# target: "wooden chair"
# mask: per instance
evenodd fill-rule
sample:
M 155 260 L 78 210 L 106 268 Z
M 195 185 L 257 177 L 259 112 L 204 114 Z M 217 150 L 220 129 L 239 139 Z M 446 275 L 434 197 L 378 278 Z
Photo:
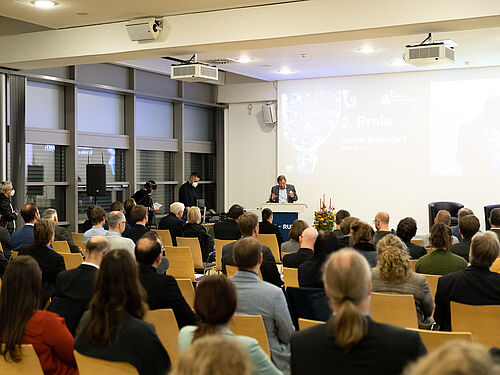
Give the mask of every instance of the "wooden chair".
M 410 264 L 413 271 L 415 272 L 415 267 L 418 260 L 416 259 L 414 260 L 410 260 Z
M 144 319 L 144 321 L 148 322 L 154 325 L 157 334 L 161 342 L 167 351 L 171 360 L 173 368 L 177 364 L 179 355 L 178 350 L 178 342 L 177 340 L 179 331 L 176 319 L 172 309 L 160 309 L 156 310 L 152 310 L 148 311 Z
M 86 244 L 83 239 L 83 233 L 79 233 L 73 232 L 71 233 L 73 241 L 74 244 L 82 249 L 84 249 L 86 248 Z
M 390 324 L 404 328 L 418 328 L 418 323 L 416 309 L 413 295 L 399 294 L 390 294 L 371 292 L 371 316 L 376 321 L 382 323 Z
M 423 274 L 427 280 L 429 287 L 433 300 L 435 299 L 436 292 L 437 290 L 437 286 L 439 279 L 442 276 L 440 275 L 435 275 Z
M 412 238 L 411 243 L 415 244 L 419 246 L 422 246 L 422 239 L 413 239 Z
M 74 269 L 81 265 L 83 261 L 83 258 L 81 254 L 73 253 L 63 253 L 59 255 L 63 256 L 66 268 L 66 270 L 69 270 Z
M 193 260 L 195 270 L 196 269 L 204 270 L 203 260 L 202 255 L 200 244 L 198 238 L 176 237 L 177 245 L 179 247 L 189 247 Z
M 194 309 L 194 302 L 195 292 L 192 281 L 189 279 L 176 279 L 177 283 L 182 294 L 184 298 L 193 311 Z
M 303 330 L 317 325 L 324 324 L 325 324 L 325 322 L 314 320 L 299 318 L 298 321 L 299 326 L 299 330 Z
M 216 271 L 221 273 L 222 269 L 222 248 L 226 245 L 230 243 L 235 242 L 235 240 L 226 240 L 214 239 L 216 256 Z
M 3 248 L 0 242 L 0 251 L 3 252 Z
M 261 347 L 268 356 L 270 356 L 270 350 L 268 338 L 262 316 L 258 315 L 234 315 L 228 325 L 230 329 L 235 335 L 239 335 L 251 337 L 256 339 Z
M 16 258 L 18 255 L 18 251 L 16 251 L 12 250 L 11 252 L 11 256 L 12 258 Z
M 297 268 L 293 268 L 283 267 L 283 280 L 286 288 L 289 287 L 299 287 L 298 278 L 298 270 Z
M 164 246 L 173 246 L 172 238 L 169 230 L 165 230 L 153 229 L 153 231 L 155 231 L 162 240 Z
M 125 362 L 121 362 L 109 361 L 83 355 L 74 350 L 74 354 L 78 367 L 78 371 L 80 375 L 111 375 L 109 374 L 118 375 L 137 375 L 139 374 L 137 370 L 134 366 L 130 364 Z
M 452 332 L 471 332 L 473 341 L 484 345 L 489 348 L 494 347 L 500 347 L 500 321 L 498 318 L 500 315 L 500 305 L 467 305 L 455 302 L 450 302 Z
M 416 329 L 410 329 L 419 333 L 422 340 L 428 352 L 431 352 L 438 348 L 442 345 L 449 341 L 454 340 L 465 340 L 468 342 L 472 342 L 472 334 L 469 332 L 455 332 L 435 331 Z
M 280 264 L 281 262 L 280 252 L 276 236 L 275 234 L 258 234 L 257 239 L 261 244 L 261 245 L 266 246 L 270 248 L 273 255 L 277 264 Z
M 238 271 L 238 267 L 234 266 L 226 265 L 227 277 L 229 278 L 233 276 Z M 258 275 L 261 280 L 263 280 L 262 275 L 260 270 L 259 269 Z
M 187 247 L 181 247 L 165 246 L 165 254 L 169 261 L 170 265 L 167 271 L 167 275 L 170 275 L 177 279 L 188 279 L 193 282 L 195 281 L 194 266 L 192 257 L 190 249 Z
M 44 375 L 38 356 L 35 351 L 31 344 L 22 344 L 21 347 L 22 356 L 22 360 L 18 363 L 11 361 L 6 361 L 3 355 L 0 356 L 0 374 L 19 375 L 23 375 L 27 374 L 34 375 Z M 3 348 L 5 344 L 2 344 L 2 348 Z
M 71 251 L 69 245 L 67 241 L 53 241 L 52 246 L 53 248 L 56 252 L 61 254 L 66 253 L 71 253 Z

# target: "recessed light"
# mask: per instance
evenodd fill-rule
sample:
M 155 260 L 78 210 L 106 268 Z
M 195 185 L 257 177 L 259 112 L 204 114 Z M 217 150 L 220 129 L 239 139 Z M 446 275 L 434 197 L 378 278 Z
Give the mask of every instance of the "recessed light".
M 248 63 L 252 62 L 252 59 L 250 57 L 246 56 L 243 56 L 236 60 L 239 63 Z
M 287 67 L 283 67 L 283 69 L 282 67 L 278 73 L 281 74 L 285 74 L 283 75 L 290 74 L 292 73 L 292 70 Z
M 358 51 L 362 53 L 372 53 L 376 51 L 376 49 L 372 47 L 368 46 L 364 46 L 366 47 L 359 48 Z
M 56 2 L 48 0 L 37 0 L 32 2 L 32 4 L 36 7 L 46 9 L 55 7 L 57 4 Z

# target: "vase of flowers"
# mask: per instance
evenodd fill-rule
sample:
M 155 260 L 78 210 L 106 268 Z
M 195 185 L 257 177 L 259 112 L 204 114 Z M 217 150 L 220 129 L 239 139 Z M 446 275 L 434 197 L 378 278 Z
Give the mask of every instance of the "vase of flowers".
M 320 199 L 320 209 L 317 211 L 315 211 L 314 222 L 313 226 L 319 231 L 331 231 L 334 229 L 335 221 L 334 207 L 332 206 L 331 199 L 328 208 L 326 206 L 325 196 L 323 196 L 323 199 Z

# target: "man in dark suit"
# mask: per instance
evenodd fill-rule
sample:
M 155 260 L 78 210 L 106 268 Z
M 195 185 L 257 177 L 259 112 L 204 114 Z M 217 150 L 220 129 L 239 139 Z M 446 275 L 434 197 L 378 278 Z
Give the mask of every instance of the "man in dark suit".
M 157 273 L 157 268 L 161 261 L 162 257 L 161 242 L 147 238 L 141 238 L 136 245 L 135 251 L 136 259 L 139 265 L 139 277 L 140 281 L 147 293 L 149 306 L 151 310 L 167 308 L 171 308 L 176 318 L 179 329 L 187 325 L 193 325 L 196 321 L 194 314 L 182 295 L 175 279 L 171 276 Z
M 295 253 L 288 254 L 283 257 L 283 267 L 295 268 L 299 268 L 301 264 L 313 258 L 314 250 L 314 246 L 316 239 L 318 236 L 318 231 L 314 228 L 310 227 L 305 229 L 299 239 L 300 246 L 299 250 Z
M 460 221 L 462 218 L 468 215 L 474 215 L 473 211 L 471 209 L 463 207 L 464 208 L 459 209 L 457 216 L 458 224 L 459 225 L 452 226 L 450 228 L 452 232 L 452 235 L 458 239 L 461 242 L 463 239 L 462 235 L 461 235 L 459 227 Z
M 270 249 L 266 246 L 262 246 L 263 261 L 260 267 L 261 275 L 262 273 L 263 280 L 280 287 L 284 285 L 277 268 L 275 259 Z M 243 237 L 252 237 L 256 238 L 259 232 L 258 217 L 252 213 L 247 213 L 240 217 L 238 225 Z M 234 242 L 224 246 L 222 250 L 222 269 L 223 273 L 227 274 L 226 265 L 230 265 L 237 266 L 233 258 L 233 249 L 236 242 Z
M 489 221 L 491 226 L 490 230 L 496 234 L 499 240 L 500 240 L 500 208 L 494 208 L 490 213 Z
M 189 178 L 179 189 L 179 202 L 183 203 L 187 208 L 194 206 L 197 206 L 197 199 L 196 188 L 199 184 L 200 178 L 196 172 L 192 172 Z
M 67 241 L 70 249 L 71 253 L 80 253 L 80 249 L 74 243 L 71 235 L 66 228 L 59 226 L 58 215 L 56 210 L 52 208 L 49 208 L 44 211 L 42 215 L 42 219 L 46 219 L 53 220 L 55 224 L 55 241 Z
M 95 275 L 100 265 L 102 258 L 111 248 L 105 236 L 94 236 L 87 242 L 85 251 L 85 261 L 78 267 L 74 269 L 61 272 L 57 277 L 55 287 L 55 294 L 50 305 L 48 310 L 56 313 L 65 319 L 65 322 L 70 332 L 74 335 L 77 326 L 83 313 L 87 310 L 90 301 L 93 295 L 93 287 Z
M 396 234 L 406 245 L 411 259 L 418 259 L 423 256 L 428 254 L 426 250 L 423 246 L 420 246 L 411 242 L 412 238 L 416 235 L 417 231 L 417 223 L 412 217 L 408 217 L 403 219 L 399 222 L 397 227 Z
M 339 249 L 341 249 L 345 247 L 350 247 L 351 229 L 351 224 L 359 220 L 358 218 L 350 216 L 351 217 L 346 217 L 342 222 L 340 228 L 343 234 L 343 237 L 337 238 L 338 248 Z
M 435 299 L 435 306 L 434 319 L 443 331 L 451 331 L 450 301 L 471 305 L 500 305 L 500 274 L 493 272 L 489 269 L 499 254 L 500 248 L 500 244 L 497 237 L 494 233 L 488 231 L 484 233 L 477 233 L 472 239 L 470 250 L 470 266 L 464 270 L 456 272 L 443 276 L 439 279 Z
M 276 185 L 271 188 L 271 192 L 269 202 L 274 203 L 291 203 L 296 202 L 298 198 L 294 185 L 288 184 L 287 183 L 285 176 L 281 175 L 277 178 L 278 185 Z
M 385 235 L 394 233 L 394 231 L 389 229 L 389 222 L 390 218 L 388 213 L 386 212 L 378 212 L 375 217 L 374 220 L 374 224 L 377 231 L 376 231 L 374 236 L 373 245 L 376 246 L 376 245 Z
M 291 345 L 291 373 L 295 375 L 325 374 L 332 373 L 332 368 L 338 374 L 362 375 L 366 374 L 377 375 L 399 375 L 408 363 L 425 354 L 426 350 L 418 333 L 390 325 L 375 322 L 369 317 L 370 309 L 371 273 L 367 260 L 361 254 L 351 249 L 344 249 L 333 253 L 325 265 L 325 290 L 330 299 L 330 304 L 337 313 L 332 315 L 329 322 L 292 334 Z M 350 318 L 345 317 L 337 326 L 336 319 L 342 319 L 339 313 L 346 303 Z M 361 332 L 357 336 L 354 332 Z
M 244 209 L 241 205 L 236 204 L 232 205 L 227 214 L 227 219 L 217 223 L 214 226 L 214 236 L 216 239 L 227 240 L 237 240 L 241 237 L 241 233 L 238 224 L 240 218 L 244 213 Z
M 183 217 L 185 207 L 183 203 L 175 202 L 170 205 L 170 213 L 162 218 L 159 222 L 158 229 L 163 230 L 169 230 L 172 240 L 173 246 L 177 246 L 176 237 L 182 236 L 182 230 L 185 223 L 181 218 Z
M 13 233 L 11 238 L 12 246 L 13 250 L 19 250 L 19 248 L 26 246 L 31 246 L 35 244 L 34 239 L 33 232 L 34 224 L 40 220 L 40 216 L 38 208 L 35 203 L 28 203 L 23 206 L 21 210 L 21 216 L 25 222 L 25 226 L 19 231 Z
M 275 234 L 278 242 L 278 247 L 281 248 L 281 245 L 284 241 L 280 231 L 279 227 L 273 224 L 273 214 L 271 209 L 267 208 L 262 210 L 262 222 L 259 223 L 259 234 Z
M 136 222 L 131 228 L 123 232 L 122 237 L 129 238 L 133 240 L 135 244 L 148 230 L 146 227 L 148 220 L 148 213 L 147 208 L 141 205 L 137 205 L 133 207 L 131 213 L 132 219 Z
M 0 243 L 2 247 L 3 251 L 4 254 L 7 259 L 10 259 L 12 247 L 11 242 L 11 236 L 7 229 L 1 226 L 0 227 Z
M 338 237 L 336 238 L 341 238 L 345 235 L 341 232 L 340 226 L 342 222 L 345 218 L 350 217 L 350 213 L 346 210 L 340 209 L 335 215 L 335 219 L 336 229 L 332 232 Z
M 479 219 L 473 215 L 467 215 L 463 216 L 459 219 L 459 225 L 462 241 L 458 243 L 451 246 L 450 249 L 451 252 L 464 258 L 469 263 L 469 256 L 471 241 L 473 236 L 479 231 L 480 225 Z

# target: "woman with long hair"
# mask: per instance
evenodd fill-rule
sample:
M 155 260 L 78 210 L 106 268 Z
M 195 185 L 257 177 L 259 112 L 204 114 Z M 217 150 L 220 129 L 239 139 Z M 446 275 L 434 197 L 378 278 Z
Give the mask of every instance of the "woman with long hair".
M 374 238 L 374 231 L 372 227 L 365 222 L 358 221 L 351 224 L 351 239 L 352 247 L 356 250 L 360 252 L 367 260 L 370 266 L 371 267 L 375 267 L 377 262 L 377 255 L 376 250 L 373 244 Z
M 432 317 L 434 306 L 433 299 L 426 278 L 422 275 L 416 273 L 412 270 L 406 246 L 396 235 L 388 234 L 378 242 L 376 247 L 378 256 L 377 267 L 372 269 L 372 286 L 374 292 L 388 293 L 407 294 L 413 295 L 416 307 L 419 328 L 425 329 L 429 329 L 434 321 Z
M 338 249 L 338 245 L 337 238 L 332 231 L 324 231 L 319 233 L 314 245 L 314 251 L 312 259 L 305 262 L 298 267 L 298 276 L 299 286 L 304 287 L 323 288 L 323 281 L 322 279 L 323 267 L 329 255 Z
M 42 274 L 38 264 L 31 256 L 18 256 L 9 263 L 3 276 L 0 297 L 0 341 L 6 345 L 0 348 L 0 353 L 7 361 L 22 362 L 22 355 L 21 344 L 32 344 L 39 358 L 44 374 L 51 375 L 78 374 L 73 353 L 73 338 L 66 326 L 63 319 L 56 314 L 46 311 L 38 310 L 42 300 Z
M 139 281 L 136 262 L 127 251 L 114 250 L 107 253 L 103 258 L 94 285 L 94 295 L 89 305 L 89 309 L 83 316 L 77 329 L 77 335 L 75 341 L 75 349 L 82 354 L 92 357 L 114 361 L 127 362 L 135 366 L 141 375 L 167 373 L 171 366 L 169 356 L 159 340 L 152 325 L 143 321 L 147 308 L 145 291 Z
M 179 351 L 181 354 L 189 348 L 192 342 L 211 335 L 221 335 L 237 341 L 245 347 L 248 356 L 252 365 L 253 370 L 253 374 L 275 375 L 281 373 L 274 365 L 255 339 L 243 336 L 235 336 L 227 326 L 228 323 L 236 311 L 237 301 L 236 289 L 233 283 L 224 275 L 215 275 L 213 276 L 206 276 L 198 283 L 195 294 L 194 308 L 199 318 L 199 322 L 197 326 L 186 326 L 181 329 L 178 337 Z

